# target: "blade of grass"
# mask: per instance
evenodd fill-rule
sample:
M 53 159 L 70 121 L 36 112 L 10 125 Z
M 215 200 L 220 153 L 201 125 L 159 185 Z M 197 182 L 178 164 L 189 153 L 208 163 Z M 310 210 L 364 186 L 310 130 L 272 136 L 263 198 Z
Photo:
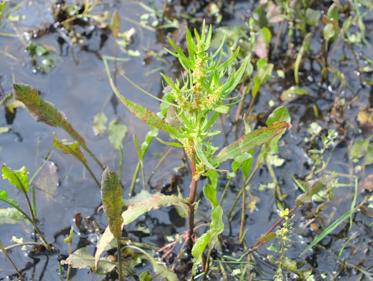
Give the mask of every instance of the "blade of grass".
M 303 255 L 311 249 L 316 245 L 328 235 L 334 231 L 339 225 L 352 216 L 352 215 L 356 210 L 356 208 L 347 211 L 343 214 L 336 220 L 321 232 L 319 235 L 315 236 L 315 237 L 312 241 L 303 251 L 300 255 L 301 256 Z

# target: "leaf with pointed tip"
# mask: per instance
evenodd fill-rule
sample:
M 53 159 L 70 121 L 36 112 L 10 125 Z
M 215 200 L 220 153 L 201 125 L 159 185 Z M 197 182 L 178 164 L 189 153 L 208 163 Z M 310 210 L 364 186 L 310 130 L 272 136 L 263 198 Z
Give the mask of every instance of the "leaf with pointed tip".
M 123 224 L 126 225 L 136 220 L 140 216 L 154 209 L 158 209 L 159 207 L 166 206 L 178 206 L 186 215 L 187 211 L 187 205 L 183 198 L 173 195 L 163 195 L 159 193 L 151 194 L 145 191 L 142 191 L 137 195 L 129 200 L 125 201 L 128 206 L 127 210 L 122 213 L 123 220 Z
M 1 1 L 0 4 L 0 23 L 3 17 L 4 12 L 6 5 L 7 2 L 5 1 Z
M 195 260 L 195 263 L 198 264 L 201 262 L 203 253 L 207 246 L 211 248 L 213 247 L 217 240 L 218 236 L 222 233 L 224 229 L 223 214 L 223 210 L 221 206 L 218 206 L 212 209 L 212 218 L 209 230 L 199 238 L 195 244 L 192 249 L 192 254 Z
M 102 201 L 105 213 L 107 214 L 109 228 L 116 239 L 119 240 L 121 236 L 121 226 L 123 222 L 123 219 L 121 215 L 122 211 L 123 203 L 122 190 L 121 185 L 116 173 L 106 168 L 102 176 L 101 189 Z
M 36 117 L 38 121 L 45 123 L 51 126 L 61 128 L 65 130 L 72 138 L 80 143 L 80 144 L 86 146 L 85 141 L 81 135 L 77 132 L 67 120 L 64 114 L 60 112 L 55 108 L 53 104 L 43 100 L 40 96 L 37 90 L 28 85 L 14 84 L 15 98 L 23 103 L 30 112 Z
M 237 86 L 240 83 L 243 76 L 247 68 L 249 61 L 248 59 L 245 59 L 239 69 L 231 75 L 225 83 L 222 90 L 222 93 L 224 96 L 230 94 Z
M 111 28 L 112 34 L 114 38 L 117 38 L 120 31 L 121 24 L 121 20 L 120 15 L 118 10 L 115 10 L 113 13 L 112 17 Z
M 87 163 L 87 161 L 84 155 L 80 149 L 80 146 L 78 142 L 70 142 L 66 140 L 60 140 L 56 137 L 58 136 L 54 136 L 53 142 L 53 146 L 65 154 L 69 154 L 76 158 L 79 161 L 85 164 Z
M 262 145 L 270 141 L 275 137 L 283 133 L 290 126 L 289 123 L 283 121 L 281 122 L 276 122 L 269 126 L 265 128 L 261 128 L 253 131 L 243 136 L 238 140 L 222 149 L 218 154 L 215 159 L 219 164 L 229 159 L 233 159 L 237 157 L 243 153 L 258 146 Z
M 140 216 L 152 210 L 157 209 L 163 206 L 170 206 L 172 205 L 177 207 L 186 215 L 188 211 L 188 206 L 187 202 L 183 199 L 174 195 L 152 194 L 146 191 L 142 191 L 137 195 L 124 203 L 128 206 L 127 210 L 122 213 L 123 222 L 122 224 L 122 228 L 126 225 L 133 222 Z M 98 261 L 101 255 L 109 245 L 114 239 L 113 232 L 112 234 L 108 226 L 98 242 L 95 257 L 96 261 Z
M 279 122 L 284 121 L 290 124 L 291 119 L 287 108 L 283 106 L 279 106 L 270 114 L 266 121 L 266 125 L 269 126 L 270 126 L 276 122 Z
M 139 119 L 146 123 L 150 127 L 159 129 L 173 136 L 178 136 L 178 130 L 162 119 L 158 115 L 146 108 L 130 100 L 123 96 L 115 85 L 110 74 L 109 67 L 105 58 L 104 63 L 106 72 L 112 89 L 115 95 L 127 108 L 131 113 Z
M 18 170 L 13 170 L 4 164 L 3 163 L 2 170 L 2 178 L 5 180 L 9 180 L 7 181 L 19 190 L 23 192 L 28 192 L 29 187 L 28 172 L 25 166 Z
M 343 214 L 337 219 L 322 231 L 321 233 L 314 237 L 314 238 L 310 244 L 306 247 L 300 255 L 301 256 L 303 255 L 311 249 L 316 245 L 328 235 L 334 231 L 338 226 L 346 220 L 351 217 L 351 215 L 357 210 L 354 208 L 347 211 Z

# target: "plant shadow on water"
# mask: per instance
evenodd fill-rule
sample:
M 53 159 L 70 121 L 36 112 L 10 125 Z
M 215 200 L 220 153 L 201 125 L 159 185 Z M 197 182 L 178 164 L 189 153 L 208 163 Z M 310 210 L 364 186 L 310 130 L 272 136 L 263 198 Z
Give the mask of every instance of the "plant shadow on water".
M 208 3 L 204 1 L 182 1 L 174 5 L 127 2 L 97 1 L 98 5 L 72 5 L 64 11 L 65 1 L 30 1 L 7 4 L 0 26 L 0 104 L 0 161 L 13 169 L 27 166 L 30 178 L 37 172 L 32 182 L 36 202 L 37 224 L 54 250 L 49 254 L 39 243 L 21 246 L 24 241 L 35 241 L 32 225 L 20 222 L 16 216 L 0 225 L 0 250 L 7 253 L 26 280 L 118 280 L 115 271 L 104 276 L 92 272 L 94 261 L 90 261 L 90 269 L 73 269 L 65 261 L 73 251 L 80 259 L 91 257 L 108 222 L 101 206 L 100 184 L 101 162 L 120 171 L 126 204 L 133 187 L 137 194 L 143 189 L 169 196 L 189 193 L 189 161 L 182 150 L 151 140 L 140 162 L 134 143 L 141 142 L 147 137 L 149 128 L 123 107 L 113 95 L 104 70 L 103 55 L 109 59 L 114 82 L 126 98 L 157 112 L 160 103 L 144 94 L 142 88 L 161 99 L 165 92 L 159 72 L 178 78 L 183 72 L 179 64 L 163 48 L 172 49 L 166 38 L 170 36 L 179 47 L 184 47 L 187 27 L 200 30 L 204 19 L 215 27 L 212 45 L 217 48 L 222 37 L 233 50 L 240 46 L 239 60 L 249 56 L 250 62 L 242 83 L 237 89 L 239 100 L 234 100 L 232 113 L 221 118 L 216 127 L 224 132 L 217 141 L 222 148 L 250 130 L 269 125 L 266 120 L 277 106 L 284 105 L 290 113 L 292 126 L 279 142 L 279 152 L 261 150 L 253 156 L 263 161 L 245 186 L 244 158 L 231 166 L 223 164 L 221 168 L 232 172 L 219 177 L 217 198 L 221 199 L 225 228 L 215 245 L 204 252 L 200 267 L 195 268 L 195 280 L 203 280 L 205 271 L 211 280 L 357 280 L 369 280 L 373 277 L 372 234 L 372 103 L 372 49 L 362 41 L 373 44 L 372 7 L 354 10 L 359 0 L 339 5 L 311 3 L 308 7 L 295 6 L 291 9 L 274 1 L 265 1 L 260 5 L 240 1 Z M 162 280 L 167 274 L 148 253 L 179 274 L 179 280 L 189 280 L 191 256 L 178 256 L 183 250 L 183 233 L 188 230 L 188 219 L 181 215 L 184 207 L 175 197 L 176 207 L 166 207 L 143 214 L 123 229 L 121 244 L 134 246 L 123 249 L 121 258 L 127 280 Z M 24 109 L 7 98 L 13 91 L 13 82 L 26 83 L 40 90 L 42 98 L 51 102 L 62 111 L 99 160 L 80 158 L 79 147 L 70 141 L 78 140 L 62 126 L 51 127 L 32 119 Z M 198 210 L 195 214 L 196 237 L 209 231 L 211 204 L 203 196 L 202 187 L 209 182 L 204 174 L 198 182 Z M 20 278 L 5 254 L 0 256 L 0 280 L 16 280 Z M 104 255 L 105 261 L 96 271 L 106 272 L 114 269 L 118 252 L 114 246 Z M 4 190 L 22 206 L 27 206 L 21 192 L 1 179 L 0 190 Z M 347 36 L 343 34 L 344 24 L 350 15 L 357 24 L 347 28 Z M 159 139 L 170 141 L 164 133 L 159 133 Z M 166 120 L 173 125 L 172 115 L 169 111 Z M 140 167 L 137 177 L 132 177 L 136 167 Z M 4 251 L 3 245 L 18 245 Z M 359 32 L 365 27 L 364 41 Z M 364 15 L 364 27 L 359 20 Z M 96 175 L 96 184 L 90 173 Z

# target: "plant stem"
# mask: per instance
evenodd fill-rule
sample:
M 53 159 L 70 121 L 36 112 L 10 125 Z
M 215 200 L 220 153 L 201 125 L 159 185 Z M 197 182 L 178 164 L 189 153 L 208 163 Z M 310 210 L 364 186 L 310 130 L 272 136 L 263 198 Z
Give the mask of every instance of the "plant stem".
M 36 221 L 34 224 L 34 221 L 32 217 L 31 217 L 18 206 L 8 201 L 2 200 L 3 202 L 16 209 L 33 225 L 34 230 L 39 236 L 42 241 L 43 244 L 48 251 L 52 251 L 52 249 L 42 234 L 42 233 L 38 227 L 37 226 Z
M 241 219 L 239 236 L 239 240 L 241 244 L 243 243 L 244 239 L 246 220 L 247 192 L 246 188 L 249 189 L 249 184 L 251 180 L 255 174 L 259 166 L 258 163 L 257 163 L 254 168 L 250 175 L 246 178 L 243 185 L 241 189 L 242 193 L 242 206 Z
M 130 196 L 134 196 L 135 194 L 136 181 L 141 167 L 141 163 L 139 160 L 136 166 L 135 170 L 133 174 L 131 183 L 130 188 Z
M 13 267 L 16 271 L 19 277 L 19 280 L 24 280 L 21 272 L 18 268 L 13 260 L 8 253 L 6 248 L 5 248 L 1 242 L 0 243 L 0 250 L 5 256 L 9 261 Z
M 193 245 L 194 227 L 194 205 L 196 197 L 197 187 L 196 172 L 196 168 L 195 153 L 193 150 L 193 153 L 190 160 L 191 160 L 191 178 L 189 194 L 189 209 L 188 214 L 189 224 L 188 237 L 189 241 L 189 245 Z
M 105 168 L 105 167 L 99 160 L 91 150 L 86 146 L 82 146 L 83 148 L 91 157 L 97 164 L 103 171 Z
M 241 214 L 241 218 L 239 236 L 239 240 L 240 244 L 242 244 L 244 239 L 245 230 L 246 220 L 246 215 L 247 197 L 247 193 L 246 186 L 243 186 L 242 200 L 241 209 L 242 209 Z
M 118 266 L 118 275 L 119 281 L 123 281 L 122 270 L 122 259 L 121 248 L 121 244 L 120 239 L 117 239 L 118 248 L 117 249 Z
M 94 180 L 99 189 L 101 188 L 101 184 L 100 183 L 93 172 L 85 161 L 81 161 L 81 162 L 86 169 Z

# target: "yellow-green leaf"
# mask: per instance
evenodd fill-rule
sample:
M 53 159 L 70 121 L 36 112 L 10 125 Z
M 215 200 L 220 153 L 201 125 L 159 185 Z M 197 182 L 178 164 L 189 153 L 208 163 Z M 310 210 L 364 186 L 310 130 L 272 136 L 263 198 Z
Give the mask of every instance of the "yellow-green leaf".
M 290 126 L 289 123 L 283 121 L 281 122 L 276 122 L 269 126 L 265 128 L 261 128 L 253 131 L 243 136 L 235 142 L 227 146 L 220 151 L 216 157 L 217 162 L 221 163 L 229 159 L 233 159 L 239 156 L 243 153 L 258 146 L 262 145 L 268 142 L 278 135 L 282 134 Z
M 127 108 L 131 113 L 151 127 L 156 128 L 168 133 L 172 136 L 177 136 L 178 130 L 162 119 L 158 115 L 146 108 L 130 100 L 123 96 L 115 85 L 112 79 L 107 61 L 104 58 L 105 69 L 112 89 L 115 95 Z
M 122 211 L 123 203 L 122 190 L 119 178 L 117 177 L 116 173 L 106 168 L 102 175 L 101 190 L 103 207 L 108 219 L 108 224 L 111 231 L 115 238 L 119 240 L 121 236 L 121 226 L 123 222 L 123 219 L 121 215 Z
M 187 202 L 183 199 L 179 197 L 172 195 L 163 195 L 158 193 L 152 194 L 146 191 L 142 191 L 137 195 L 126 202 L 127 207 L 128 206 L 127 210 L 122 213 L 123 222 L 122 224 L 122 228 L 126 225 L 136 220 L 140 216 L 152 210 L 157 209 L 163 206 L 170 206 L 172 205 L 177 207 L 186 215 L 188 211 L 188 207 Z M 97 249 L 95 255 L 95 260 L 98 261 L 101 255 L 107 248 L 114 239 L 113 233 L 111 232 L 109 227 L 107 227 L 97 244 Z
M 87 147 L 84 139 L 72 126 L 67 120 L 64 114 L 58 111 L 53 104 L 43 100 L 40 96 L 37 90 L 28 85 L 14 84 L 13 86 L 14 88 L 15 98 L 23 103 L 30 112 L 30 113 L 36 117 L 38 121 L 45 123 L 51 126 L 61 128 L 65 130 L 73 139 L 77 141 L 84 147 Z
M 119 33 L 121 24 L 121 20 L 120 15 L 118 10 L 115 10 L 113 13 L 112 17 L 111 28 L 112 34 L 114 38 L 117 38 Z
M 18 170 L 13 170 L 4 164 L 2 166 L 2 177 L 4 180 L 8 180 L 8 182 L 14 186 L 19 190 L 23 192 L 28 192 L 29 187 L 28 172 L 25 166 Z
M 85 164 L 87 163 L 87 161 L 84 155 L 80 149 L 80 146 L 78 142 L 70 142 L 66 140 L 64 140 L 60 141 L 57 137 L 58 136 L 54 136 L 53 142 L 53 146 L 65 154 L 69 154 L 75 157 L 76 159 Z

